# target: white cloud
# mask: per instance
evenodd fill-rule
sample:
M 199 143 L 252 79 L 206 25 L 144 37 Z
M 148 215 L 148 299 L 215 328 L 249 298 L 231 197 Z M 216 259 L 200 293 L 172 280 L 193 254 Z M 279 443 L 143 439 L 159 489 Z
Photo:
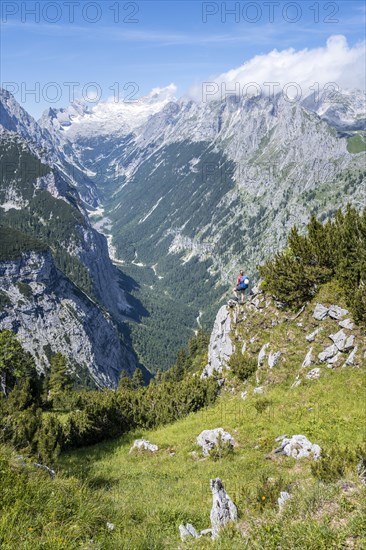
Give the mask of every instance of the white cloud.
M 307 48 L 297 51 L 293 48 L 286 49 L 281 51 L 275 49 L 265 55 L 257 55 L 239 67 L 217 76 L 209 79 L 204 83 L 191 87 L 188 92 L 189 96 L 197 100 L 206 100 L 219 99 L 229 94 L 229 89 L 238 95 L 258 95 L 259 91 L 263 94 L 278 93 L 288 84 L 295 81 L 304 98 L 311 93 L 311 88 L 317 82 L 321 91 L 329 83 L 336 83 L 341 89 L 365 89 L 365 41 L 349 47 L 346 38 L 342 35 L 333 35 L 327 41 L 326 46 L 312 49 Z M 298 94 L 294 87 L 287 88 L 287 96 Z M 257 82 L 257 88 L 248 84 Z M 264 83 L 280 83 L 270 86 Z

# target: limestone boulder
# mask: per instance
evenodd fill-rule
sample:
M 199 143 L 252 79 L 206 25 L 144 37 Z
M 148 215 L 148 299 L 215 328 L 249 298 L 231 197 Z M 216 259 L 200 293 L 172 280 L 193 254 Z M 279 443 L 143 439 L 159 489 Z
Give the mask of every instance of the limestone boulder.
M 319 303 L 317 303 L 313 313 L 313 316 L 316 320 L 320 321 L 324 319 L 325 319 L 328 314 L 328 308 Z
M 231 521 L 235 522 L 237 519 L 237 508 L 225 490 L 224 486 L 220 478 L 210 480 L 210 484 L 213 500 L 210 516 L 212 527 L 212 538 L 214 539 L 218 538 L 220 530 Z
M 198 435 L 196 440 L 198 445 L 202 448 L 202 452 L 204 456 L 208 456 L 211 450 L 215 449 L 220 444 L 221 444 L 233 447 L 235 445 L 235 441 L 231 434 L 227 432 L 222 428 L 215 428 L 217 429 L 205 430 Z
M 281 443 L 281 446 L 275 450 L 275 453 L 284 455 L 298 459 L 310 457 L 316 460 L 320 457 L 321 449 L 319 445 L 311 443 L 304 435 L 295 435 L 290 438 L 284 438 Z
M 328 313 L 329 317 L 336 320 L 340 320 L 347 315 L 348 315 L 349 311 L 340 307 L 336 305 L 333 305 L 329 308 Z
M 158 450 L 159 449 L 157 445 L 153 444 L 148 441 L 144 439 L 138 439 L 136 440 L 135 440 L 133 445 L 130 450 L 130 452 L 137 451 L 147 451 L 153 453 L 157 452 Z

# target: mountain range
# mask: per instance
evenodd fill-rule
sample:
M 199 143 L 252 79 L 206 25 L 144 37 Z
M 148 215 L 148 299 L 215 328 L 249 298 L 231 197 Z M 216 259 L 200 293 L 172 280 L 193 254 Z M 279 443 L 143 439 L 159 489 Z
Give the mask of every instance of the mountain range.
M 187 97 L 175 99 L 173 87 L 157 90 L 135 102 L 116 102 L 112 100 L 92 105 L 78 101 L 63 109 L 48 109 L 37 124 L 7 91 L 1 94 L 2 144 L 17 143 L 23 154 L 32 155 L 43 166 L 51 166 L 50 172 L 32 182 L 33 191 L 40 186 L 56 200 L 63 200 L 83 218 L 85 225 L 78 223 L 72 237 L 62 243 L 62 250 L 86 268 L 84 289 L 118 324 L 142 314 L 139 323 L 129 323 L 132 344 L 141 363 L 152 372 L 172 365 L 178 347 L 183 346 L 197 326 L 211 327 L 218 306 L 227 296 L 239 268 L 244 268 L 253 282 L 257 277 L 256 266 L 284 246 L 289 231 L 294 224 L 303 229 L 313 213 L 323 221 L 331 217 L 336 209 L 350 203 L 360 209 L 366 205 L 365 158 L 365 93 L 359 90 L 324 93 L 317 99 L 312 95 L 298 102 L 291 102 L 281 95 L 250 97 L 229 96 L 218 100 L 199 102 Z M 9 177 L 4 179 L 0 223 L 22 230 L 18 208 L 32 208 L 32 202 Z M 126 294 L 118 286 L 118 278 L 133 295 L 130 308 Z M 39 227 L 34 235 L 44 239 L 44 232 Z

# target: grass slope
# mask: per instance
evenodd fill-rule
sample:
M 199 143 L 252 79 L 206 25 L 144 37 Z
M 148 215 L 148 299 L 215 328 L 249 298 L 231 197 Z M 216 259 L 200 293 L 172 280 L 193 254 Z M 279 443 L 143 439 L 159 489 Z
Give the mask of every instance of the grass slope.
M 225 396 L 211 409 L 195 414 L 173 425 L 150 432 L 133 434 L 118 441 L 63 456 L 64 465 L 72 473 L 78 472 L 93 488 L 94 492 L 110 502 L 109 520 L 116 525 L 107 548 L 176 548 L 179 542 L 178 527 L 180 523 L 191 522 L 198 530 L 210 526 L 211 495 L 209 485 L 209 478 L 221 477 L 229 494 L 239 507 L 242 528 L 254 537 L 252 548 L 277 548 L 282 536 L 289 542 L 282 548 L 330 548 L 334 540 L 340 544 L 350 537 L 361 538 L 357 507 L 361 500 L 362 489 L 357 483 L 348 493 L 338 484 L 331 486 L 322 485 L 312 478 L 310 471 L 310 461 L 285 458 L 274 461 L 265 460 L 264 456 L 276 446 L 274 438 L 285 433 L 291 434 L 302 433 L 323 447 L 329 447 L 336 442 L 353 447 L 362 440 L 361 426 L 365 418 L 365 409 L 361 397 L 365 390 L 363 372 L 359 370 L 328 370 L 323 380 L 311 382 L 290 392 L 284 387 L 273 387 L 266 396 L 272 401 L 271 407 L 262 414 L 256 412 L 254 397 L 244 401 L 238 397 Z M 262 475 L 284 480 L 284 489 L 293 485 L 295 516 L 290 511 L 285 519 L 269 508 L 261 514 L 246 501 L 255 500 Z M 208 459 L 196 459 L 192 452 L 196 450 L 195 437 L 205 428 L 213 428 L 222 426 L 234 436 L 238 444 L 232 458 L 215 461 Z M 128 452 L 134 438 L 143 436 L 161 448 L 157 455 L 132 455 Z M 234 535 L 237 547 L 244 547 L 244 541 L 231 531 L 214 545 L 199 540 L 193 548 L 232 548 Z M 355 473 L 349 473 L 347 478 L 356 483 Z M 265 524 L 268 533 L 260 532 Z M 363 548 L 355 543 L 351 548 Z M 362 541 L 366 543 L 366 531 Z
M 241 343 L 256 335 L 258 340 L 251 345 L 255 355 L 265 341 L 283 352 L 282 361 L 272 370 L 264 368 L 256 373 L 265 391 L 264 395 L 252 395 L 256 383 L 253 376 L 245 385 L 229 377 L 226 388 L 215 406 L 171 425 L 151 432 L 131 434 L 119 441 L 63 456 L 63 464 L 72 473 L 79 472 L 102 498 L 107 497 L 110 503 L 110 520 L 116 525 L 107 548 L 176 548 L 179 543 L 178 528 L 180 523 L 191 522 L 198 530 L 210 526 L 211 496 L 208 479 L 218 476 L 222 478 L 229 493 L 238 506 L 242 534 L 229 528 L 217 543 L 201 540 L 190 543 L 195 548 L 243 548 L 248 537 L 252 548 L 330 548 L 362 548 L 366 541 L 365 525 L 359 508 L 364 490 L 357 477 L 355 469 L 351 465 L 344 476 L 347 483 L 322 484 L 311 475 L 311 460 L 296 461 L 286 457 L 266 461 L 265 456 L 277 446 L 275 438 L 282 434 L 303 434 L 326 450 L 348 446 L 350 454 L 362 441 L 362 427 L 365 417 L 365 370 L 351 367 L 331 369 L 322 366 L 320 380 L 310 381 L 301 375 L 302 382 L 297 388 L 291 388 L 308 347 L 304 336 L 317 325 L 311 315 L 313 303 L 298 319 L 269 326 L 274 313 L 245 312 L 246 321 L 236 323 L 235 336 Z M 238 444 L 233 456 L 217 461 L 201 458 L 194 453 L 197 449 L 194 439 L 202 430 L 219 426 L 231 432 Z M 258 505 L 258 498 L 271 499 L 270 489 L 262 480 L 268 477 L 278 482 L 278 489 L 288 489 L 294 497 L 283 517 L 270 505 Z M 142 436 L 157 444 L 160 449 L 157 455 L 130 455 L 129 450 L 133 439 Z M 315 355 L 327 345 L 327 335 L 335 331 L 338 322 L 328 319 L 322 323 L 323 331 L 313 346 Z M 324 303 L 330 305 L 336 297 L 342 302 L 334 287 L 327 285 L 320 297 Z M 356 338 L 364 344 L 362 332 L 355 330 Z M 244 388 L 249 396 L 244 401 L 239 395 Z M 259 413 L 258 403 L 264 403 L 264 411 Z
M 264 366 L 245 382 L 240 382 L 229 373 L 221 396 L 211 408 L 191 415 L 173 424 L 151 431 L 131 433 L 117 440 L 61 455 L 60 473 L 53 482 L 40 473 L 29 474 L 28 483 L 38 496 L 35 500 L 29 497 L 27 488 L 15 509 L 8 509 L 0 522 L 1 548 L 103 549 L 144 550 L 169 548 L 295 550 L 362 549 L 366 544 L 366 523 L 365 490 L 356 473 L 356 464 L 350 461 L 340 479 L 330 483 L 320 482 L 311 471 L 312 460 L 272 456 L 271 451 L 278 446 L 274 439 L 281 435 L 304 434 L 326 452 L 331 448 L 342 449 L 348 446 L 347 455 L 351 456 L 364 437 L 365 404 L 364 333 L 357 327 L 353 330 L 359 347 L 358 368 L 328 368 L 322 363 L 320 380 L 307 380 L 301 365 L 309 345 L 304 338 L 318 324 L 324 327 L 313 346 L 315 354 L 329 344 L 327 336 L 339 325 L 331 319 L 318 323 L 312 317 L 314 302 L 296 320 L 270 306 L 262 310 L 237 308 L 232 336 L 240 350 L 247 341 L 247 352 L 255 356 L 265 341 L 282 351 L 281 361 L 272 369 Z M 205 539 L 180 543 L 178 525 L 189 521 L 199 530 L 210 526 L 211 493 L 208 480 L 220 476 L 239 511 L 239 529 L 228 526 L 215 543 Z M 194 440 L 201 430 L 220 426 L 230 432 L 238 443 L 232 455 L 217 460 L 202 458 Z M 160 446 L 157 454 L 129 454 L 134 438 L 143 437 Z M 328 285 L 317 298 L 326 305 L 336 302 L 343 306 L 338 290 Z M 293 497 L 280 514 L 276 502 L 280 490 L 288 490 Z M 257 385 L 256 376 L 264 391 L 263 395 L 252 394 Z M 52 504 L 59 495 L 61 499 L 53 515 Z M 291 388 L 298 373 L 302 384 Z M 114 528 L 109 530 L 106 522 L 113 522 Z M 36 487 L 35 476 L 43 479 Z M 279 324 L 271 326 L 275 315 Z M 240 398 L 245 389 L 248 398 Z

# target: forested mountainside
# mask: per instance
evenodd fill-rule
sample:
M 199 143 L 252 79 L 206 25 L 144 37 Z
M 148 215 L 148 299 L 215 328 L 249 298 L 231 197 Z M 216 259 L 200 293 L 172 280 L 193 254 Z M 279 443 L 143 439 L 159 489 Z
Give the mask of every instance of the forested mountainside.
M 64 109 L 45 112 L 38 124 L 49 133 L 61 152 L 72 151 L 68 156 L 87 169 L 98 191 L 99 208 L 90 213 L 95 225 L 108 236 L 111 252 L 120 267 L 140 284 L 136 294 L 150 313 L 141 324 L 131 326 L 133 342 L 143 363 L 153 371 L 172 362 L 175 350 L 187 340 L 197 326 L 211 327 L 217 305 L 225 298 L 239 268 L 244 267 L 253 282 L 257 277 L 256 266 L 282 247 L 292 226 L 296 223 L 302 232 L 312 213 L 324 220 L 331 218 L 337 208 L 350 203 L 361 209 L 365 204 L 365 93 L 360 91 L 323 94 L 316 100 L 312 95 L 297 103 L 286 101 L 283 96 L 242 98 L 233 97 L 202 103 L 184 98 L 176 100 L 165 90 L 159 94 L 142 98 L 136 103 L 99 103 L 96 107 L 76 103 Z M 159 353 L 158 340 L 168 352 L 162 359 Z

